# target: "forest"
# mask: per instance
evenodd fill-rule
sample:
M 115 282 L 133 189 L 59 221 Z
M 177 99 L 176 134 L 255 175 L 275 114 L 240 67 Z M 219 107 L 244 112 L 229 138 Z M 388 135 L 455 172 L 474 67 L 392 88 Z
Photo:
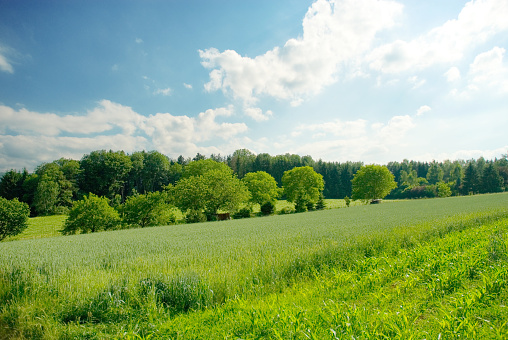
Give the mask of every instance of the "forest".
M 187 158 L 183 156 L 173 159 L 156 151 L 141 151 L 128 154 L 123 151 L 97 150 L 85 155 L 79 160 L 61 158 L 50 163 L 43 163 L 33 171 L 12 169 L 3 174 L 0 181 L 0 196 L 9 199 L 17 199 L 28 204 L 31 210 L 31 216 L 39 216 L 67 213 L 75 201 L 79 200 L 90 193 L 108 198 L 112 205 L 123 203 L 129 197 L 136 194 L 145 194 L 161 191 L 168 185 L 174 185 L 180 180 L 185 169 L 192 161 L 207 159 L 226 164 L 240 180 L 247 174 L 259 171 L 264 171 L 271 175 L 281 188 L 283 173 L 296 167 L 309 166 L 323 176 L 324 184 L 323 196 L 328 199 L 343 199 L 352 195 L 352 180 L 355 174 L 362 166 L 363 162 L 328 162 L 294 154 L 272 155 L 265 153 L 255 154 L 246 149 L 238 149 L 232 155 L 222 156 L 213 154 L 207 157 L 199 153 L 194 158 Z M 490 160 L 478 159 L 435 162 L 425 162 L 404 160 L 400 162 L 391 162 L 385 165 L 394 176 L 397 186 L 386 198 L 395 199 L 443 197 L 487 193 L 502 192 L 508 188 L 508 154 L 498 159 Z

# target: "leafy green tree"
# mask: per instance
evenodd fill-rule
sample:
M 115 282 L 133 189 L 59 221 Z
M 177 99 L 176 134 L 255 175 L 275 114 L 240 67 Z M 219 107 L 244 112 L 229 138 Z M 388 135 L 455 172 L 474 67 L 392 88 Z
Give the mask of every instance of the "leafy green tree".
M 437 195 L 442 198 L 451 196 L 452 195 L 452 191 L 450 185 L 446 183 L 442 182 L 438 182 L 440 183 L 437 183 Z
M 43 175 L 41 180 L 38 183 L 36 191 L 34 197 L 34 206 L 36 211 L 38 215 L 48 215 L 53 214 L 57 205 L 60 188 L 57 182 L 53 181 L 48 175 Z
M 28 217 L 30 213 L 30 209 L 28 205 L 23 202 L 19 202 L 17 198 L 9 200 L 0 196 L 0 241 L 4 239 L 8 236 L 14 236 L 20 233 L 27 228 L 28 224 L 27 223 Z
M 431 184 L 436 184 L 443 181 L 444 172 L 437 162 L 433 162 L 428 170 L 426 178 L 430 185 Z
M 227 169 L 215 169 L 209 170 L 202 174 L 183 178 L 171 189 L 174 204 L 184 212 L 200 217 L 200 214 L 205 214 L 208 220 L 213 220 L 218 210 L 222 210 L 230 212 L 235 211 L 239 206 L 250 198 L 250 194 L 247 188 L 232 172 L 230 168 L 226 165 Z M 208 159 L 195 162 L 206 162 Z
M 115 197 L 119 193 L 124 199 L 125 195 L 124 185 L 128 175 L 132 167 L 132 159 L 122 151 L 109 151 L 101 150 L 99 151 L 94 151 L 87 155 L 83 156 L 80 162 L 81 171 L 79 179 L 80 189 L 84 192 L 90 192 L 100 196 L 106 196 L 111 199 Z
M 123 216 L 123 220 L 126 224 L 138 226 L 142 228 L 152 226 L 169 224 L 170 220 L 169 212 L 171 207 L 166 202 L 166 196 L 160 192 L 151 192 L 143 195 L 134 195 L 127 198 L 121 209 Z
M 0 196 L 9 199 L 18 198 L 18 200 L 22 200 L 23 192 L 22 185 L 25 179 L 28 174 L 25 168 L 23 173 L 12 169 L 5 173 L 2 177 L 0 181 Z
M 203 160 L 192 161 L 187 164 L 184 169 L 182 177 L 187 178 L 194 176 L 198 176 L 203 175 L 207 172 L 214 170 L 218 170 L 226 172 L 232 174 L 232 170 L 227 164 L 223 163 L 217 162 L 211 159 L 201 159 Z
M 102 230 L 107 230 L 115 228 L 119 225 L 120 219 L 118 212 L 109 205 L 109 200 L 104 197 L 99 197 L 90 192 L 89 196 L 85 196 L 82 200 L 74 202 L 73 206 L 66 221 L 62 231 L 63 235 L 74 234 L 79 231 L 82 233 L 96 232 Z
M 362 200 L 366 202 L 376 199 L 381 199 L 387 196 L 391 191 L 397 187 L 397 185 L 394 179 L 394 175 L 390 172 L 386 166 L 374 165 L 366 165 L 357 171 L 352 181 L 352 198 L 355 200 Z
M 275 202 L 279 198 L 282 193 L 282 189 L 277 186 L 277 182 L 275 180 L 271 175 L 266 172 L 262 171 L 247 173 L 242 180 L 245 184 L 251 194 L 251 198 L 250 201 L 255 204 L 259 204 L 260 206 L 267 202 Z
M 253 171 L 253 167 L 256 157 L 250 150 L 246 149 L 237 149 L 233 154 L 230 162 L 230 166 L 239 178 L 243 178 L 246 174 Z
M 296 167 L 291 170 L 285 172 L 282 178 L 283 187 L 288 201 L 295 203 L 295 209 L 298 211 L 306 211 L 308 204 L 314 204 L 319 200 L 320 195 L 324 188 L 323 176 L 319 174 L 310 166 L 305 166 L 303 167 Z
M 500 175 L 498 170 L 491 161 L 484 169 L 483 173 L 481 177 L 481 193 L 492 193 L 499 192 L 503 191 L 504 180 Z

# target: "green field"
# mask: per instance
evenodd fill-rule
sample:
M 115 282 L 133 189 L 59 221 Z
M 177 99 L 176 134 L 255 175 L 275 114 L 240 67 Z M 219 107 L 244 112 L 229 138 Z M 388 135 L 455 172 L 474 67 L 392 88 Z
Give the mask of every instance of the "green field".
M 471 329 L 478 328 L 478 334 L 500 334 L 501 338 L 507 335 L 505 304 L 506 266 L 506 243 L 504 237 L 508 227 L 508 193 L 499 194 L 397 202 L 288 215 L 186 225 L 126 230 L 52 238 L 31 239 L 0 243 L 0 332 L 7 338 L 171 338 L 178 339 L 267 338 L 294 339 L 389 338 L 409 339 L 408 334 L 418 334 L 417 338 L 450 334 L 472 335 Z M 453 313 L 464 313 L 460 303 L 470 303 L 467 323 L 460 323 L 465 314 L 455 317 Z M 483 295 L 468 302 L 460 298 L 483 290 Z

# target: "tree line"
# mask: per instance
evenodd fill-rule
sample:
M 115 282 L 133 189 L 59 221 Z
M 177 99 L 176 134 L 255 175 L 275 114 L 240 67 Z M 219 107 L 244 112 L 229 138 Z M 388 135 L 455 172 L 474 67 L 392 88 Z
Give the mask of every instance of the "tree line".
M 76 201 L 91 193 L 99 197 L 106 197 L 112 206 L 123 204 L 129 197 L 163 191 L 170 185 L 176 188 L 180 181 L 189 182 L 189 178 L 196 175 L 195 163 L 201 160 L 209 160 L 209 164 L 220 163 L 223 170 L 240 180 L 253 173 L 264 172 L 272 176 L 278 188 L 283 187 L 283 177 L 286 172 L 299 167 L 310 167 L 322 176 L 324 184 L 322 192 L 324 198 L 343 198 L 352 196 L 352 179 L 359 169 L 363 166 L 363 162 L 327 162 L 320 160 L 315 161 L 312 157 L 289 154 L 272 156 L 266 153 L 255 154 L 246 149 L 238 149 L 232 155 L 224 156 L 212 154 L 208 157 L 198 153 L 193 159 L 180 156 L 176 159 L 172 159 L 156 151 L 141 151 L 128 154 L 122 151 L 98 150 L 85 155 L 79 160 L 61 158 L 50 163 L 42 163 L 31 173 L 24 169 L 20 171 L 14 169 L 5 173 L 0 180 L 0 196 L 9 199 L 17 199 L 28 204 L 32 216 L 66 213 Z M 423 162 L 405 160 L 401 162 L 390 162 L 386 166 L 394 176 L 397 187 L 389 194 L 388 198 L 417 198 L 472 194 L 505 191 L 508 187 L 508 160 L 506 154 L 499 159 L 489 160 L 482 158 L 465 161 Z M 203 207 L 209 215 L 215 210 L 210 207 Z M 212 178 L 204 179 L 201 173 L 202 186 Z M 184 201 L 190 196 L 185 196 L 180 198 Z

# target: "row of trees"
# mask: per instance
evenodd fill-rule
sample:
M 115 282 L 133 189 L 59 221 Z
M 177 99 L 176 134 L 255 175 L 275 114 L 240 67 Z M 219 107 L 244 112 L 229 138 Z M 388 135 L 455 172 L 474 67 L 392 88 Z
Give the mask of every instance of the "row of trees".
M 121 151 L 111 151 L 99 150 L 83 156 L 81 160 L 60 159 L 50 163 L 41 164 L 34 172 L 11 170 L 4 174 L 0 181 L 0 196 L 9 199 L 16 198 L 30 206 L 32 216 L 64 213 L 72 207 L 72 203 L 90 193 L 108 198 L 117 205 L 125 202 L 127 198 L 133 195 L 161 191 L 170 184 L 174 186 L 182 179 L 188 181 L 194 162 L 208 160 L 221 164 L 223 170 L 227 169 L 239 179 L 260 171 L 267 173 L 273 178 L 278 187 L 283 187 L 283 175 L 291 169 L 308 166 L 314 169 L 324 180 L 323 194 L 325 198 L 343 198 L 353 196 L 352 179 L 363 164 L 359 162 L 347 162 L 343 163 L 315 161 L 311 157 L 288 154 L 274 156 L 264 153 L 256 155 L 245 149 L 239 149 L 229 156 L 212 155 L 208 158 L 198 153 L 193 159 L 181 157 L 171 159 L 156 151 L 141 151 L 129 155 Z M 487 161 L 482 158 L 468 161 L 422 162 L 408 161 L 388 163 L 387 167 L 393 175 L 398 187 L 390 193 L 390 198 L 413 198 L 458 195 L 504 191 L 508 186 L 508 160 L 505 154 L 501 159 Z

